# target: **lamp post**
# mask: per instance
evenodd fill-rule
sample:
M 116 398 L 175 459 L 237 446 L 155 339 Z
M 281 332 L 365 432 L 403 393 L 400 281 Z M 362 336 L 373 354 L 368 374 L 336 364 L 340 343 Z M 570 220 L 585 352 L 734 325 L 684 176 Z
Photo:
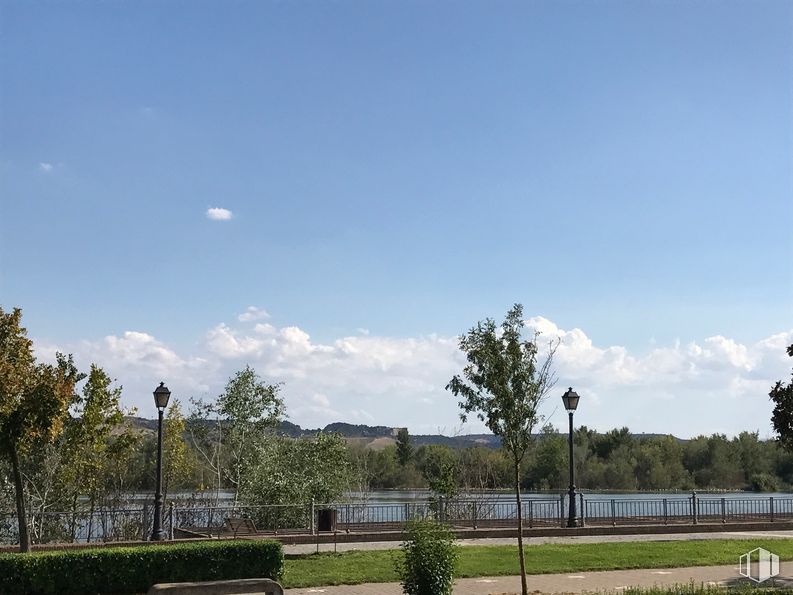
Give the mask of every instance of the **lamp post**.
M 576 490 L 574 478 L 573 445 L 573 415 L 578 405 L 579 395 L 573 391 L 571 386 L 562 397 L 563 402 L 569 416 L 569 475 L 570 479 L 569 494 L 569 513 L 567 527 L 577 527 L 576 510 Z
M 171 394 L 168 388 L 161 382 L 159 386 L 153 392 L 155 403 L 158 410 L 158 436 L 157 459 L 156 489 L 154 507 L 154 511 L 153 528 L 151 536 L 151 541 L 161 541 L 166 539 L 166 535 L 162 528 L 162 511 L 163 505 L 162 482 L 162 453 L 163 431 L 163 415 Z

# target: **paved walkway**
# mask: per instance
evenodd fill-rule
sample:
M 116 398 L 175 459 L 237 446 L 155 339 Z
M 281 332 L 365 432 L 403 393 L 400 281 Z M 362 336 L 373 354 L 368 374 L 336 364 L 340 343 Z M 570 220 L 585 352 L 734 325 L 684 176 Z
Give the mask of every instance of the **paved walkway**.
M 528 577 L 528 586 L 530 591 L 544 593 L 576 593 L 596 591 L 618 593 L 628 587 L 639 586 L 646 587 L 683 584 L 693 581 L 697 584 L 730 585 L 747 579 L 741 579 L 736 565 L 666 569 L 609 571 L 565 574 L 532 575 Z M 455 584 L 454 595 L 511 595 L 520 592 L 520 577 L 484 577 L 471 579 L 459 579 Z M 323 594 L 328 595 L 403 595 L 400 586 L 395 583 L 369 584 L 360 585 L 288 589 L 284 592 L 291 595 Z M 784 562 L 780 564 L 781 577 L 793 577 L 793 562 Z M 793 585 L 793 579 L 777 577 L 776 585 Z
M 524 537 L 524 544 L 529 546 L 550 543 L 592 543 L 646 541 L 678 541 L 728 539 L 779 538 L 793 538 L 793 531 L 766 531 L 764 532 L 734 532 L 666 534 L 630 535 L 572 536 L 558 537 Z M 385 542 L 367 542 L 338 544 L 335 551 L 394 549 L 400 547 L 400 541 L 387 541 Z M 334 544 L 317 544 L 284 545 L 284 551 L 288 554 L 301 554 L 318 552 L 334 552 Z M 516 545 L 516 538 L 507 538 L 457 540 L 458 544 L 463 546 L 472 545 Z

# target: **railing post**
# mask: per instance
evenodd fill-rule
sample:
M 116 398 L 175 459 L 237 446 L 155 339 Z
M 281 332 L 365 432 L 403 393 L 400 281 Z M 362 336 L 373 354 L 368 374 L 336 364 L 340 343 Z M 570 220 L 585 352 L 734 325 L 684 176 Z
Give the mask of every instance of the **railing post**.
M 346 504 L 345 520 L 346 522 L 346 532 L 348 535 L 350 531 L 349 527 L 350 523 L 350 505 Z
M 174 540 L 174 513 L 175 509 L 173 500 L 169 504 L 169 540 Z
M 565 497 L 563 493 L 560 496 L 559 514 L 561 527 L 565 527 L 566 523 L 565 524 L 564 511 L 564 505 Z
M 612 526 L 616 526 L 616 506 L 615 499 L 611 499 L 611 506 Z
M 668 525 L 668 503 L 666 498 L 664 498 L 663 501 L 663 511 L 664 525 Z
M 478 522 L 477 521 L 477 510 L 478 504 L 476 500 L 474 500 L 472 504 L 472 521 L 473 529 L 476 530 Z
M 775 518 L 774 513 L 774 497 L 770 496 L 772 497 L 769 497 L 769 506 L 770 518 L 770 522 L 774 522 Z
M 310 505 L 310 532 L 312 535 L 316 534 L 315 519 L 315 501 L 313 497 L 312 497 Z
M 141 539 L 144 541 L 148 541 L 149 536 L 148 527 L 148 503 L 144 503 L 142 510 L 142 520 Z
M 528 506 L 529 528 L 533 528 L 533 522 L 534 518 L 533 509 L 533 499 L 530 498 L 528 501 Z
M 692 504 L 692 517 L 693 523 L 691 524 L 698 525 L 698 505 L 696 492 L 692 492 L 691 500 Z
M 403 514 L 404 518 L 404 522 L 407 523 L 410 519 L 410 515 L 409 504 L 407 501 L 404 505 L 404 512 Z
M 723 496 L 721 499 L 721 505 L 722 523 L 725 524 L 726 522 L 726 500 Z
M 579 507 L 580 515 L 580 526 L 583 527 L 585 526 L 585 516 L 584 497 L 583 493 L 579 493 L 580 509 Z

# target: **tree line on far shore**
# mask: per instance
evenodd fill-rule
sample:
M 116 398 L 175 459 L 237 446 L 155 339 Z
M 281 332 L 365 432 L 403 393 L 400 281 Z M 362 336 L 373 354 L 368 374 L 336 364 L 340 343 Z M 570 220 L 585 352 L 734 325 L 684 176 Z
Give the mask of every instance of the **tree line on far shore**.
M 793 454 L 782 448 L 777 440 L 760 440 L 757 432 L 743 432 L 731 439 L 721 433 L 682 441 L 672 436 L 634 436 L 627 427 L 600 434 L 583 426 L 574 430 L 574 464 L 576 485 L 583 491 L 612 490 L 698 490 L 717 489 L 763 491 L 789 490 L 793 484 Z M 396 446 L 355 454 L 366 461 L 362 468 L 372 489 L 425 488 L 451 495 L 473 490 L 512 488 L 512 472 L 503 450 L 479 447 L 456 449 L 441 445 L 409 447 L 409 436 L 402 432 Z M 564 491 L 569 484 L 568 435 L 560 433 L 551 425 L 546 425 L 521 465 L 521 487 L 526 490 Z M 408 447 L 401 446 L 407 440 Z

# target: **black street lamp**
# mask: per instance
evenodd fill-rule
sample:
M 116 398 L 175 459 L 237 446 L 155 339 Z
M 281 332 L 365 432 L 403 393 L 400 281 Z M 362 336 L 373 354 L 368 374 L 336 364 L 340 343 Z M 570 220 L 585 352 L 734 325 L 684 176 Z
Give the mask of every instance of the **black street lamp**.
M 574 478 L 573 443 L 573 414 L 577 407 L 580 398 L 578 394 L 570 387 L 562 397 L 565 408 L 568 412 L 569 416 L 569 474 L 570 478 L 569 495 L 569 513 L 567 527 L 577 527 L 576 510 L 576 490 Z
M 153 530 L 151 536 L 151 541 L 161 541 L 166 539 L 166 535 L 162 527 L 162 511 L 163 505 L 162 482 L 162 452 L 163 430 L 163 417 L 164 411 L 168 404 L 171 393 L 162 381 L 153 393 L 156 406 L 158 410 L 158 438 L 156 488 L 154 508 Z

